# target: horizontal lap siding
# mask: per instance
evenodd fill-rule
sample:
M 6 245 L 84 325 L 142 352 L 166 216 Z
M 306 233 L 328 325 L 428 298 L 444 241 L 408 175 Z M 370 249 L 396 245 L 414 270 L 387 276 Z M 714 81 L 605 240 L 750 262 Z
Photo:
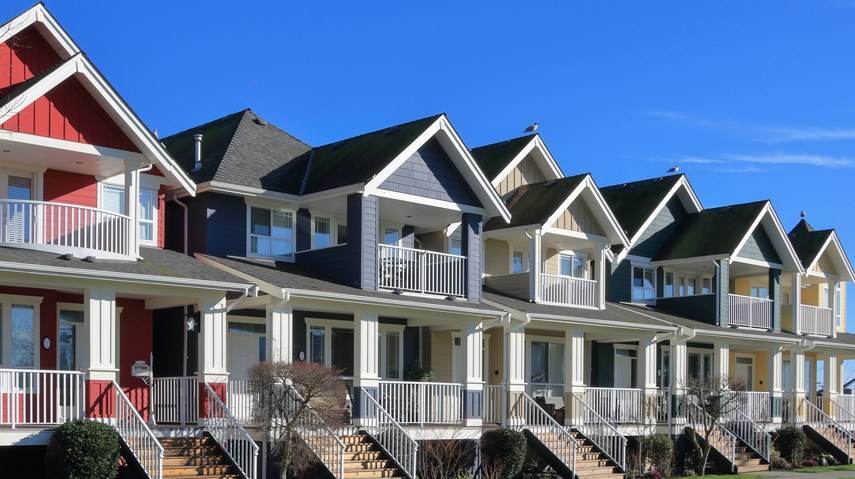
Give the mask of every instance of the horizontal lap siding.
M 686 215 L 686 211 L 677 196 L 674 196 L 657 215 L 630 251 L 632 255 L 650 258 L 655 257 L 658 251 L 674 232 L 680 222 Z
M 508 242 L 494 239 L 487 239 L 485 242 L 485 252 L 486 256 L 485 265 L 485 273 L 490 276 L 495 275 L 502 275 L 510 273 L 510 246 Z
M 98 183 L 94 176 L 59 171 L 50 169 L 45 171 L 43 178 L 43 197 L 45 201 L 70 204 L 96 208 L 97 204 Z
M 296 262 L 303 269 L 343 283 L 351 286 L 358 287 L 359 273 L 359 259 L 352 254 L 353 250 L 346 244 L 337 246 L 314 250 L 310 250 L 297 253 Z
M 756 260 L 777 263 L 781 262 L 780 258 L 771 242 L 771 241 L 762 225 L 758 225 L 752 233 L 738 254 L 739 257 Z

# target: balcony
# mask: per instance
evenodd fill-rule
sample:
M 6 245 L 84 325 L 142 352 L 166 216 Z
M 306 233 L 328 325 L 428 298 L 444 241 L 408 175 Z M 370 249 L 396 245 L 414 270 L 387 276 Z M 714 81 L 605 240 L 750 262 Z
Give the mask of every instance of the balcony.
M 800 332 L 813 335 L 826 336 L 832 336 L 834 333 L 834 313 L 832 309 L 806 305 L 800 305 L 799 312 Z
M 39 201 L 0 199 L 0 245 L 53 252 L 62 254 L 71 253 L 77 256 L 92 256 L 108 259 L 128 259 L 131 254 L 129 237 L 131 229 L 131 222 L 128 216 L 94 208 L 67 204 Z
M 732 294 L 729 294 L 729 312 L 728 321 L 730 325 L 741 326 L 763 329 L 771 329 L 772 325 L 771 323 L 773 300 Z
M 540 296 L 541 302 L 582 307 L 593 308 L 597 308 L 597 281 L 549 274 L 541 274 L 540 288 L 541 288 Z
M 465 256 L 380 244 L 378 248 L 378 288 L 459 297 L 464 297 L 466 293 L 465 284 L 466 260 Z

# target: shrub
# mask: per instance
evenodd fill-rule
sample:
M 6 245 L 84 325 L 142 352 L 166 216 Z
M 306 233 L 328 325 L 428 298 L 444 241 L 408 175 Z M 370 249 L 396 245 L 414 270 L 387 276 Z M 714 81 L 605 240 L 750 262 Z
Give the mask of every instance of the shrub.
M 527 443 L 525 436 L 521 433 L 507 428 L 489 430 L 482 435 L 481 443 L 482 461 L 495 475 L 496 479 L 511 479 L 519 474 L 526 459 Z
M 120 454 L 119 436 L 112 427 L 106 424 L 89 420 L 78 420 L 66 423 L 56 429 L 49 442 L 45 456 L 47 477 L 51 479 L 112 479 L 116 477 L 118 470 L 118 461 Z
M 773 448 L 771 452 L 770 464 L 772 469 L 777 470 L 789 470 L 793 469 L 793 465 L 781 456 L 780 452 Z
M 660 434 L 651 434 L 642 439 L 643 464 L 649 464 L 653 471 L 657 471 L 666 477 L 671 475 L 674 456 L 674 443 L 668 435 Z
M 434 379 L 435 374 L 431 368 L 423 365 L 419 360 L 415 360 L 406 367 L 404 371 L 404 380 L 409 381 L 428 382 Z
M 781 457 L 794 464 L 800 464 L 804 458 L 806 449 L 806 436 L 802 430 L 792 425 L 786 425 L 778 430 L 774 441 L 775 447 L 780 453 Z

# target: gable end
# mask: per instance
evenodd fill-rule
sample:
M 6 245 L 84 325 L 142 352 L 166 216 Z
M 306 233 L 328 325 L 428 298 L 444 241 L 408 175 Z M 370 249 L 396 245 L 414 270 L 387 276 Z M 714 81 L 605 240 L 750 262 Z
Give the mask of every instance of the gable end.
M 557 219 L 554 226 L 563 229 L 601 236 L 606 236 L 589 208 L 581 198 L 577 198 Z
M 758 225 L 747 240 L 739 252 L 737 256 L 743 258 L 781 264 L 782 260 L 776 251 L 770 239 L 762 225 Z
M 631 248 L 630 254 L 650 258 L 655 257 L 657 253 L 675 231 L 679 224 L 686 216 L 687 212 L 678 196 L 674 195 L 660 211 L 635 244 Z

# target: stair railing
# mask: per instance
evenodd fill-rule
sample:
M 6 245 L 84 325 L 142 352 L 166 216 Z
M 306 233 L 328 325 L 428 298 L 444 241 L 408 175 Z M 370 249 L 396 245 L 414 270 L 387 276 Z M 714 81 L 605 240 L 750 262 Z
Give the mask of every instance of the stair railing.
M 416 478 L 418 443 L 379 403 L 375 398 L 363 391 L 361 397 L 367 401 L 367 418 L 373 418 L 365 428 L 398 466 L 412 479 Z
M 712 444 L 710 445 L 720 452 L 731 465 L 731 473 L 735 472 L 736 464 L 735 466 L 736 449 L 738 442 L 736 435 L 734 434 L 693 401 L 687 397 L 685 402 L 687 406 L 686 410 L 687 416 L 687 426 L 693 427 L 693 433 L 699 436 L 701 435 L 696 428 L 699 424 L 705 430 L 707 426 L 712 425 L 712 430 L 708 440 L 713 443 L 714 438 L 719 438 L 722 442 L 717 445 Z
M 286 410 L 289 414 L 297 414 L 297 432 L 306 444 L 336 479 L 344 479 L 344 472 L 345 455 L 347 447 L 336 432 L 329 428 L 325 420 L 305 402 L 304 398 L 293 385 L 287 384 L 280 390 L 285 394 Z M 348 427 L 348 432 L 353 434 L 357 432 L 355 428 Z M 301 403 L 306 407 L 302 412 L 297 410 Z
M 208 382 L 204 383 L 206 394 L 206 405 L 203 423 L 215 440 L 232 460 L 244 476 L 248 479 L 256 479 L 258 446 L 241 424 L 234 416 Z
M 543 444 L 562 461 L 568 462 L 572 472 L 576 475 L 578 442 L 567 428 L 560 424 L 532 398 L 526 393 L 520 393 L 509 413 L 509 426 L 517 430 L 527 429 L 536 436 L 543 435 L 552 435 L 560 440 L 556 443 L 552 441 L 548 444 Z M 522 421 L 515 420 L 521 417 Z
M 724 424 L 725 428 L 732 432 L 736 437 L 759 455 L 766 461 L 770 463 L 771 443 L 771 436 L 765 429 L 739 410 L 734 410 L 732 419 Z
M 831 413 L 830 416 L 848 431 L 852 431 L 855 426 L 855 414 L 852 413 L 851 410 L 844 406 L 838 401 L 829 399 L 829 409 Z
M 578 410 L 582 412 L 583 423 L 574 425 L 577 430 L 584 435 L 592 442 L 607 456 L 616 463 L 617 463 L 621 470 L 626 471 L 626 452 L 627 438 L 621 434 L 618 430 L 577 395 L 573 394 L 574 402 Z
M 821 428 L 826 438 L 851 457 L 853 436 L 851 432 L 845 428 L 810 401 L 804 401 L 806 408 L 806 419 L 805 423 L 816 429 Z
M 130 400 L 114 379 L 111 384 L 115 395 L 116 429 L 130 451 L 142 467 L 146 475 L 151 479 L 162 479 L 163 472 L 164 449 Z

